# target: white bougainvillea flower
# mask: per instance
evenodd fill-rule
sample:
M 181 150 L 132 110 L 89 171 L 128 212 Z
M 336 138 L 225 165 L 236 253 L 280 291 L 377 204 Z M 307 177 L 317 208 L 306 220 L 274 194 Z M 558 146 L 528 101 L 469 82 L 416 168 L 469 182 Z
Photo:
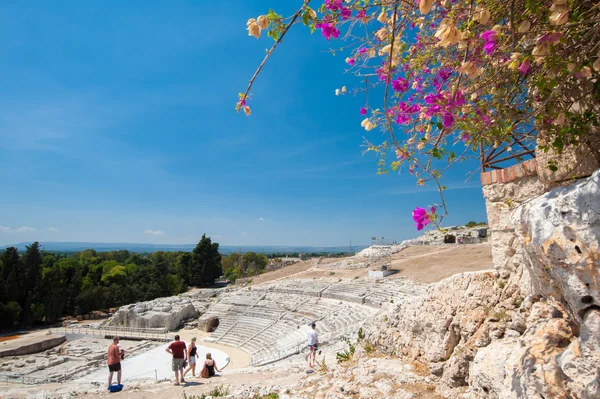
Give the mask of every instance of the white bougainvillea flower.
M 424 186 L 425 184 L 425 180 L 423 178 L 419 178 L 421 179 L 418 179 L 417 184 L 420 186 Z
M 267 17 L 262 15 L 257 18 L 257 22 L 261 29 L 267 29 L 269 25 L 269 22 Z
M 543 63 L 545 58 L 549 53 L 549 46 L 546 44 L 540 44 L 536 46 L 533 48 L 532 53 L 533 54 L 535 63 L 539 65 L 539 64 Z
M 521 22 L 518 27 L 518 32 L 521 33 L 525 33 L 529 30 L 531 26 L 531 22 L 527 20 L 525 20 Z
M 343 93 L 346 93 L 347 91 L 346 85 L 345 87 L 344 85 L 341 89 L 342 94 Z
M 384 8 L 382 6 L 381 12 L 379 15 L 377 19 L 380 23 L 384 24 L 387 23 L 387 13 L 386 13 Z
M 565 117 L 564 113 L 560 113 L 555 119 L 553 122 L 554 125 L 559 126 L 563 126 L 565 122 Z
M 252 18 L 250 18 L 247 22 L 247 27 L 249 27 L 251 25 L 256 23 L 256 19 Z
M 558 26 L 563 25 L 568 22 L 569 16 L 569 12 L 566 10 L 556 10 L 558 11 L 554 11 L 550 16 L 549 19 L 551 23 Z
M 246 115 L 246 116 L 250 116 L 251 115 L 251 111 L 250 107 L 246 105 L 246 106 L 243 107 L 243 110 Z
M 421 142 L 417 144 L 417 149 L 420 150 L 424 149 L 425 145 L 425 143 Z
M 509 69 L 515 70 L 516 69 L 520 66 L 520 62 L 522 58 L 522 54 L 518 52 L 515 52 L 511 54 L 510 59 L 505 63 L 507 64 Z
M 361 126 L 367 131 L 373 130 L 372 129 L 376 126 L 367 118 L 366 118 L 361 122 Z
M 434 0 L 420 0 L 419 5 L 419 9 L 422 14 L 428 14 L 433 6 Z
M 338 96 L 339 96 L 340 92 L 340 89 L 336 89 L 335 91 L 335 95 Z
M 386 40 L 388 36 L 388 32 L 386 28 L 380 28 L 375 34 L 376 37 L 381 41 L 382 41 Z
M 584 66 L 580 71 L 575 74 L 576 77 L 579 78 L 590 78 L 592 75 L 592 71 L 590 67 L 588 66 Z
M 473 62 L 469 61 L 465 62 L 464 62 L 460 68 L 460 72 L 464 74 L 466 74 L 472 79 L 476 78 L 479 74 L 479 72 L 477 68 Z
M 482 6 L 478 5 L 475 10 L 472 17 L 474 21 L 478 21 L 480 24 L 484 25 L 488 23 L 491 16 L 491 15 L 490 11 L 486 9 Z
M 253 36 L 257 39 L 260 38 L 261 30 L 261 29 L 257 22 L 255 21 L 248 25 L 247 31 L 248 29 L 248 34 L 249 36 Z
M 434 36 L 441 40 L 438 43 L 439 46 L 446 47 L 457 44 L 461 40 L 462 36 L 460 32 L 453 23 L 444 18 Z

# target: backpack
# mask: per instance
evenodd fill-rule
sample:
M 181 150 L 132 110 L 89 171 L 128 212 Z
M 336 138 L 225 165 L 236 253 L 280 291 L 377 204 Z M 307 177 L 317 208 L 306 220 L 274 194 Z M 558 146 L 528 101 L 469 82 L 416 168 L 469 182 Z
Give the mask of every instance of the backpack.
M 113 384 L 108 388 L 111 393 L 119 392 L 123 389 L 123 385 L 121 384 Z

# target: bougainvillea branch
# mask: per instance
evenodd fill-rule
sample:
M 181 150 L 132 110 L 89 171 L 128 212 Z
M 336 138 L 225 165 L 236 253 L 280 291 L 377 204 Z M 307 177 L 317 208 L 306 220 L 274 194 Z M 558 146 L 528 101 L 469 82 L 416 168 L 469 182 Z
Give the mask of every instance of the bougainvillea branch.
M 344 45 L 331 53 L 348 52 L 345 70 L 357 79 L 355 89 L 344 87 L 335 90 L 335 95 L 364 94 L 365 103 L 358 113 L 364 117 L 360 125 L 368 132 L 377 127 L 389 138 L 380 143 L 366 142 L 366 150 L 380 155 L 379 172 L 384 173 L 407 168 L 419 185 L 434 184 L 440 193 L 441 204 L 419 208 L 412 213 L 418 228 L 440 223 L 447 213 L 441 176 L 451 167 L 468 158 L 479 158 L 482 168 L 498 168 L 499 163 L 532 155 L 535 151 L 550 151 L 559 154 L 567 147 L 585 144 L 595 149 L 599 145 L 600 61 L 600 4 L 596 1 L 558 0 L 526 0 L 522 1 L 484 0 L 322 0 L 317 11 L 310 8 L 307 0 L 292 16 L 285 18 L 273 12 L 248 21 L 248 34 L 259 39 L 262 29 L 276 41 L 253 76 L 245 93 L 241 92 L 235 109 L 251 114 L 247 103 L 253 83 L 274 50 L 291 27 L 302 23 L 312 31 L 319 30 L 326 40 L 342 40 Z M 374 101 L 373 94 L 382 95 L 381 102 Z M 395 158 L 388 162 L 388 152 Z

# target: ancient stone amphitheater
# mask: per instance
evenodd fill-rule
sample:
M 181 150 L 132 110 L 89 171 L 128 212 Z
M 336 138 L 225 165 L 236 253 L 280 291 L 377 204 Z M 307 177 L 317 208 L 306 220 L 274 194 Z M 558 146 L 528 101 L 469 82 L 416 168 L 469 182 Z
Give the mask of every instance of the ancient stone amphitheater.
M 321 342 L 332 344 L 356 334 L 366 320 L 385 304 L 400 301 L 409 296 L 413 296 L 423 292 L 424 287 L 404 279 L 396 278 L 386 281 L 328 279 L 324 280 L 300 279 L 288 280 L 260 285 L 222 294 L 212 303 L 201 317 L 200 322 L 212 318 L 218 318 L 218 327 L 207 341 L 233 346 L 242 349 L 251 355 L 251 365 L 259 365 L 278 360 L 300 351 L 303 347 L 311 323 L 317 322 Z

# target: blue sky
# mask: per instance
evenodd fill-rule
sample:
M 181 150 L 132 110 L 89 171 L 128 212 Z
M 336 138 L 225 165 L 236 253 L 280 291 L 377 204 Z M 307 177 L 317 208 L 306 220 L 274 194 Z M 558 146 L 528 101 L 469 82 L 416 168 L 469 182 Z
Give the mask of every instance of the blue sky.
M 194 243 L 205 232 L 223 245 L 311 245 L 326 246 L 368 243 L 373 235 L 399 240 L 416 236 L 410 210 L 439 201 L 433 188 L 418 188 L 409 173 L 376 176 L 376 156 L 362 154 L 363 136 L 376 141 L 383 136 L 375 130 L 366 133 L 360 126 L 362 99 L 354 96 L 335 97 L 334 89 L 357 84 L 353 77 L 344 73 L 344 54 L 333 57 L 325 51 L 342 43 L 329 43 L 317 32 L 312 36 L 301 25 L 291 31 L 256 81 L 251 103 L 253 115 L 249 118 L 234 111 L 235 102 L 273 41 L 265 36 L 258 40 L 246 35 L 246 19 L 268 12 L 269 7 L 288 15 L 294 2 L 269 0 L 223 0 L 216 2 L 201 1 L 3 2 L 0 6 L 0 110 L 0 245 L 32 240 L 175 243 Z M 447 177 L 448 225 L 485 220 L 485 210 L 477 173 L 466 182 L 469 164 L 456 168 Z

